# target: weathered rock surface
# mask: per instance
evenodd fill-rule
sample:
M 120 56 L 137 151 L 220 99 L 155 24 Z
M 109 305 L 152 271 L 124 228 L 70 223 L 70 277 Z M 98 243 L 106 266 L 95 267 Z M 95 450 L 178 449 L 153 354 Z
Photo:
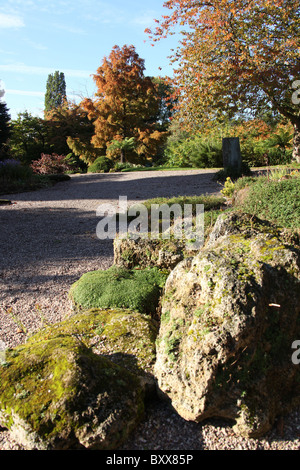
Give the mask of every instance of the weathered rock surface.
M 139 265 L 142 268 L 155 266 L 164 269 L 172 270 L 178 263 L 184 259 L 186 250 L 186 242 L 178 240 L 174 241 L 166 239 L 159 239 L 155 240 L 138 238 L 139 239 L 126 238 L 124 239 L 116 237 L 114 241 L 114 264 L 128 269 L 131 269 Z
M 92 349 L 94 353 L 105 357 L 120 366 L 124 367 L 144 381 L 146 377 L 153 380 L 152 373 L 155 360 L 155 342 L 158 331 L 158 324 L 148 316 L 130 310 L 120 309 L 98 309 L 94 308 L 72 316 L 68 319 L 64 321 L 51 326 L 34 335 L 34 340 L 38 341 L 40 337 L 50 339 L 50 338 L 70 336 L 77 338 L 87 347 Z
M 296 247 L 284 243 L 275 228 L 252 217 L 233 214 L 228 216 L 220 216 L 207 244 L 197 256 L 183 261 L 172 271 L 167 281 L 163 299 L 161 323 L 157 344 L 157 356 L 155 371 L 160 392 L 171 401 L 178 413 L 186 419 L 198 422 L 209 417 L 224 417 L 235 421 L 234 429 L 239 434 L 247 437 L 264 435 L 271 427 L 277 416 L 288 411 L 300 402 L 300 375 L 299 366 L 292 364 L 292 342 L 300 337 L 300 252 Z
M 6 362 L 0 366 L 0 425 L 9 429 L 15 441 L 29 449 L 114 449 L 119 446 L 138 423 L 143 415 L 145 394 L 154 383 L 150 381 L 155 355 L 155 344 L 156 328 L 151 319 L 138 313 L 118 310 L 99 310 L 95 309 L 80 315 L 76 315 L 65 321 L 44 329 L 28 340 L 26 344 L 6 352 Z

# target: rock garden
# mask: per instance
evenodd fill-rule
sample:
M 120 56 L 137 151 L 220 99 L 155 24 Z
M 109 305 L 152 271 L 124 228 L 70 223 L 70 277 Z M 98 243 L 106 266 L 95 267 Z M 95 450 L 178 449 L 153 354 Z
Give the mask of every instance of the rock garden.
M 237 190 L 247 190 L 242 203 L 226 206 L 225 198 L 220 206 L 206 212 L 205 244 L 196 252 L 186 251 L 183 243 L 175 240 L 125 239 L 114 240 L 114 265 L 108 269 L 86 273 L 70 287 L 69 296 L 73 314 L 63 321 L 43 328 L 28 338 L 26 342 L 8 350 L 0 366 L 0 425 L 10 430 L 14 440 L 27 449 L 116 449 L 123 444 L 143 418 L 147 404 L 154 396 L 168 401 L 182 418 L 198 423 L 208 418 L 219 417 L 229 419 L 237 436 L 260 437 L 270 430 L 278 417 L 300 405 L 300 368 L 292 360 L 292 343 L 300 337 L 300 253 L 298 223 L 300 202 L 284 199 L 285 212 L 275 216 L 275 220 L 258 198 L 260 181 L 248 178 L 238 185 L 226 199 L 240 201 Z M 300 189 L 298 175 L 262 186 L 277 195 L 279 200 Z

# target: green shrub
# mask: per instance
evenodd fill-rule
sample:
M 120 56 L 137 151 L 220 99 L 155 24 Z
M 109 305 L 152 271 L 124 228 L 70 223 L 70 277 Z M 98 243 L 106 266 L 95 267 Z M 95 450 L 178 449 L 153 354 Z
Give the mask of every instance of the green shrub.
M 9 181 L 26 180 L 32 176 L 32 170 L 27 166 L 21 164 L 21 162 L 13 159 L 8 159 L 0 162 L 0 179 L 5 179 L 3 180 Z
M 88 165 L 80 158 L 76 155 L 72 153 L 70 153 L 65 157 L 65 161 L 69 164 L 71 168 L 67 173 L 71 174 L 78 173 L 86 173 L 87 171 Z
M 220 141 L 210 139 L 206 141 L 201 142 L 195 141 L 195 151 L 191 153 L 190 158 L 193 167 L 202 168 L 218 168 L 223 166 L 222 142 Z
M 133 270 L 129 270 L 119 267 L 113 266 L 107 270 L 91 272 L 84 274 L 71 288 L 70 293 L 70 297 L 76 306 L 83 308 L 124 308 L 147 314 L 155 314 L 158 305 L 161 292 L 166 280 L 168 273 L 155 268 Z
M 166 161 L 166 165 L 182 168 L 184 167 L 203 168 L 217 168 L 221 167 L 223 163 L 222 148 L 222 139 L 204 138 L 198 135 L 180 141 L 170 141 L 165 151 Z
M 108 158 L 104 156 L 99 156 L 88 168 L 88 173 L 98 173 L 109 172 L 109 170 L 114 166 L 113 161 Z

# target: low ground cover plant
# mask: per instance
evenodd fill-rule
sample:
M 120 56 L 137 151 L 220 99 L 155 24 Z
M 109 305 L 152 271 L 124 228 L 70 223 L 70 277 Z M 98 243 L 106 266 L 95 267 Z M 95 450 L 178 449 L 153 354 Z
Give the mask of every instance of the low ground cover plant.
M 8 181 L 17 180 L 21 180 L 29 178 L 32 174 L 32 170 L 27 166 L 22 165 L 20 161 L 13 159 L 7 159 L 3 161 L 0 161 L 0 177 L 1 179 L 5 179 Z
M 32 169 L 27 166 L 23 165 L 20 161 L 12 159 L 7 159 L 0 162 L 0 194 L 8 194 L 25 190 L 29 189 L 31 190 L 40 188 L 50 183 L 43 179 L 38 175 L 34 175 Z
M 84 274 L 72 287 L 70 291 L 70 297 L 76 307 L 85 309 L 94 308 L 124 308 L 147 314 L 155 314 L 161 293 L 163 287 L 167 278 L 168 273 L 156 268 L 129 270 L 115 266 L 103 271 L 95 271 Z
M 18 192 L 35 190 L 51 186 L 57 182 L 69 179 L 70 177 L 64 173 L 57 173 L 53 174 L 43 173 L 35 173 L 33 169 L 27 165 L 22 164 L 20 161 L 12 159 L 8 159 L 0 162 L 0 194 L 9 194 Z
M 176 204 L 180 205 L 183 210 L 185 205 L 193 205 L 193 215 L 195 215 L 195 209 L 197 204 L 199 205 L 203 204 L 205 211 L 213 210 L 217 210 L 221 208 L 225 201 L 222 196 L 206 195 L 196 195 L 194 196 L 178 196 L 169 198 L 165 197 L 159 197 L 150 199 L 144 202 L 143 204 L 147 209 L 150 215 L 151 207 L 153 205 L 157 205 L 161 206 L 165 204 L 171 207 L 171 206 Z
M 240 207 L 243 211 L 253 214 L 258 217 L 274 223 L 280 226 L 292 229 L 300 229 L 300 201 L 299 197 L 300 187 L 300 172 L 276 179 L 272 179 L 267 176 L 258 177 L 255 181 L 248 181 L 249 191 L 247 196 Z
M 225 199 L 223 196 L 209 195 L 196 195 L 192 196 L 178 196 L 169 198 L 167 197 L 159 197 L 150 199 L 141 204 L 148 210 L 148 229 L 151 233 L 151 208 L 153 205 L 157 205 L 161 208 L 165 205 L 171 206 L 178 205 L 182 208 L 182 218 L 185 214 L 184 209 L 184 205 L 191 205 L 192 207 L 193 226 L 195 226 L 196 209 L 197 205 L 204 205 L 204 238 L 208 235 L 219 215 L 226 210 L 231 210 L 224 207 Z M 163 210 L 160 214 L 160 231 L 162 231 L 162 223 L 164 215 L 165 214 L 171 226 L 176 223 L 176 219 L 174 219 L 174 213 L 171 211 L 166 211 L 164 214 Z M 127 215 L 128 221 L 134 220 L 137 217 L 140 204 L 135 204 L 130 209 L 134 211 L 131 214 L 136 212 L 137 215 Z

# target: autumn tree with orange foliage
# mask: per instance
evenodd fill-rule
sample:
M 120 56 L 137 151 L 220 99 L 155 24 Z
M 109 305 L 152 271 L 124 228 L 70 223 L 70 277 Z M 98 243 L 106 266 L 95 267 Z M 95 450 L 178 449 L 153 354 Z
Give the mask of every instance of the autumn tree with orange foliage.
M 84 145 L 88 145 L 94 132 L 93 123 L 88 119 L 87 112 L 79 105 L 66 100 L 62 105 L 51 110 L 47 114 L 45 118 L 45 124 L 48 136 L 47 139 L 49 144 L 54 151 L 59 154 L 63 154 L 67 155 L 72 150 L 76 155 L 81 156 L 81 153 L 74 151 L 71 144 L 75 147 L 75 142 L 80 141 L 82 146 Z
M 221 121 L 229 116 L 255 114 L 263 109 L 275 109 L 294 126 L 294 140 L 293 159 L 300 161 L 300 0 L 169 0 L 163 4 L 171 13 L 157 20 L 158 26 L 154 31 L 146 30 L 155 41 L 174 33 L 175 27 L 185 27 L 180 44 L 172 59 L 174 64 L 178 61 L 175 72 L 175 81 L 178 92 L 180 118 L 189 128 L 198 128 L 203 124 Z
M 155 155 L 166 136 L 166 132 L 162 132 L 157 124 L 157 118 L 160 107 L 160 99 L 157 86 L 151 78 L 144 75 L 144 60 L 140 58 L 134 47 L 126 45 L 122 47 L 114 46 L 109 56 L 104 58 L 102 64 L 93 77 L 98 89 L 95 100 L 86 99 L 81 103 L 94 124 L 95 132 L 91 142 L 95 148 L 110 148 L 109 157 L 120 158 L 120 162 L 143 162 Z M 115 154 L 111 153 L 114 148 Z M 131 141 L 131 145 L 126 144 Z

